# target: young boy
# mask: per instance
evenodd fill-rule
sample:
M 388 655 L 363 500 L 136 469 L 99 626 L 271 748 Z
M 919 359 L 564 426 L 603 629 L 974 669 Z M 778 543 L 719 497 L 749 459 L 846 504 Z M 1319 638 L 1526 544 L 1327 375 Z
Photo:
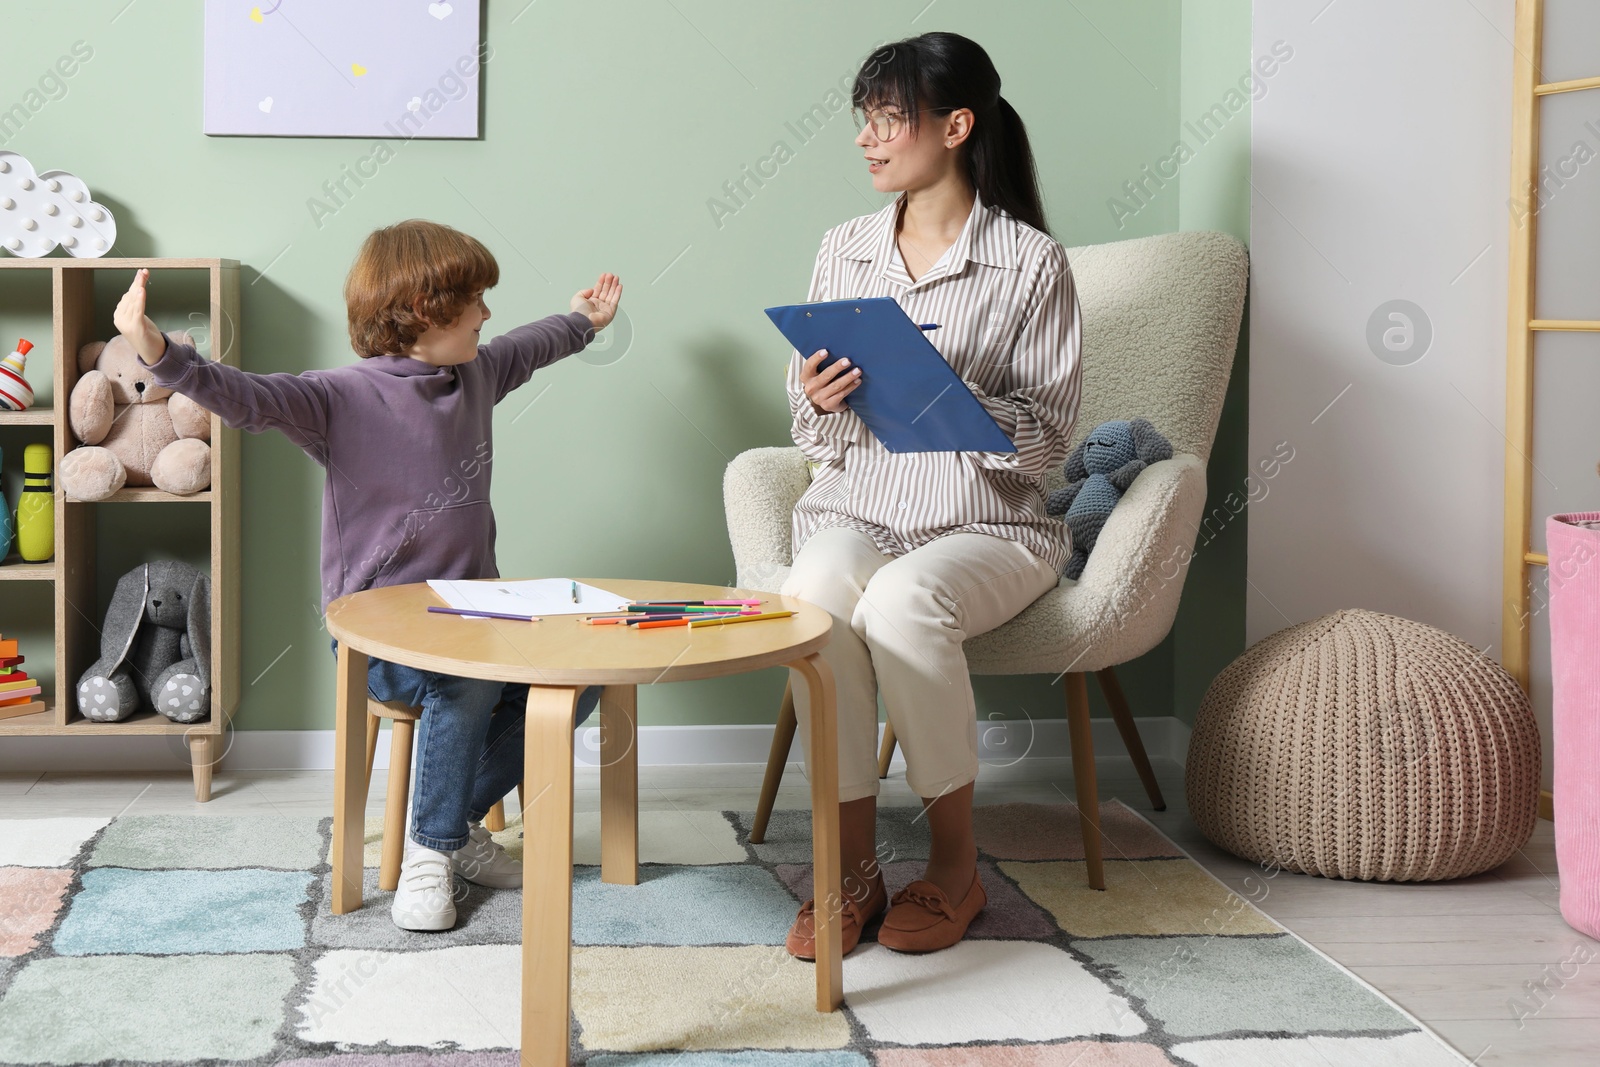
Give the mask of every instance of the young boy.
M 345 284 L 350 339 L 362 361 L 327 370 L 259 375 L 202 359 L 190 345 L 168 340 L 145 314 L 148 271 L 141 268 L 113 314 L 116 326 L 161 383 L 219 415 L 228 426 L 254 432 L 278 429 L 325 468 L 321 562 L 323 605 L 352 591 L 424 580 L 498 578 L 490 487 L 493 407 L 540 368 L 583 349 L 616 315 L 622 284 L 609 272 L 572 298 L 570 314 L 548 316 L 480 344 L 480 331 L 490 315 L 482 294 L 499 282 L 498 263 L 479 241 L 442 224 L 412 219 L 373 232 L 362 245 Z M 422 706 L 416 741 L 412 819 L 391 918 L 404 930 L 444 930 L 455 924 L 451 871 L 480 884 L 510 889 L 521 885 L 521 867 L 494 842 L 480 820 L 522 779 L 523 727 L 527 686 L 449 676 L 371 659 L 367 685 L 373 698 Z M 592 686 L 580 695 L 576 719 L 581 723 L 598 703 L 600 689 Z

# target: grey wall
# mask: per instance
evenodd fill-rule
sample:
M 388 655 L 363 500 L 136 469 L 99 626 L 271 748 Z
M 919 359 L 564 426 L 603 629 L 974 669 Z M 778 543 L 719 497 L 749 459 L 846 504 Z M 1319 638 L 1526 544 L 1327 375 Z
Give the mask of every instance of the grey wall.
M 1252 38 L 1258 51 L 1279 37 L 1293 43 L 1296 57 L 1253 111 L 1250 456 L 1261 457 L 1286 440 L 1295 454 L 1249 517 L 1247 637 L 1252 642 L 1278 629 L 1347 606 L 1390 612 L 1445 629 L 1500 659 L 1508 247 L 1521 212 L 1509 195 L 1513 2 L 1335 0 L 1332 4 L 1256 0 Z M 1535 408 L 1535 544 L 1543 548 L 1543 517 L 1557 510 L 1600 507 L 1600 441 L 1593 407 L 1600 390 L 1600 342 L 1589 336 L 1542 340 Z M 1541 259 L 1541 313 L 1600 319 L 1594 272 L 1600 217 L 1594 166 L 1585 166 L 1550 199 L 1539 225 L 1553 255 Z M 1551 3 L 1547 80 L 1600 74 L 1600 35 L 1595 4 Z M 1588 93 L 1545 101 L 1546 160 L 1568 155 L 1578 139 L 1600 150 L 1600 95 Z M 1395 299 L 1414 303 L 1416 326 L 1431 328 L 1431 344 L 1379 358 L 1366 337 L 1374 312 Z M 1532 692 L 1548 738 L 1548 647 L 1541 568 L 1536 570 Z

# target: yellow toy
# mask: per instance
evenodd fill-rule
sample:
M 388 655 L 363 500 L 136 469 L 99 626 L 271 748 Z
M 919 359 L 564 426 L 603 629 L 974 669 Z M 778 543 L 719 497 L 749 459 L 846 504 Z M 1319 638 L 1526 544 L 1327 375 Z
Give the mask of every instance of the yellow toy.
M 49 560 L 54 554 L 54 508 L 52 480 L 52 455 L 50 446 L 45 444 L 30 444 L 24 448 L 24 486 L 19 500 L 17 518 L 17 549 L 25 562 L 41 562 Z

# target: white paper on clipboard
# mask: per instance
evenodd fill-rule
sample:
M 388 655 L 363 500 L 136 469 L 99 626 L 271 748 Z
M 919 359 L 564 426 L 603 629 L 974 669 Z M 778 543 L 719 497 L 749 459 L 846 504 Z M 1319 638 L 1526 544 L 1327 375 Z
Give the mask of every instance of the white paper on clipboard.
M 472 580 L 429 580 L 428 585 L 452 607 L 457 609 L 534 616 L 603 613 L 623 610 L 631 601 L 606 590 L 569 579 L 547 578 L 516 581 L 490 579 Z M 577 590 L 577 600 L 572 599 L 574 583 Z

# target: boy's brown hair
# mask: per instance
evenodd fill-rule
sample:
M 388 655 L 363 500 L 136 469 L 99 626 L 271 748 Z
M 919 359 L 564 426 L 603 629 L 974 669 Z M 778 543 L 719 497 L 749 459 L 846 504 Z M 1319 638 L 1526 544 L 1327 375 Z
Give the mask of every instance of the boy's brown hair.
M 448 326 L 478 294 L 498 284 L 499 272 L 495 258 L 480 241 L 447 225 L 413 218 L 375 231 L 364 240 L 345 283 L 349 334 L 353 348 L 360 356 L 399 355 L 431 325 Z

